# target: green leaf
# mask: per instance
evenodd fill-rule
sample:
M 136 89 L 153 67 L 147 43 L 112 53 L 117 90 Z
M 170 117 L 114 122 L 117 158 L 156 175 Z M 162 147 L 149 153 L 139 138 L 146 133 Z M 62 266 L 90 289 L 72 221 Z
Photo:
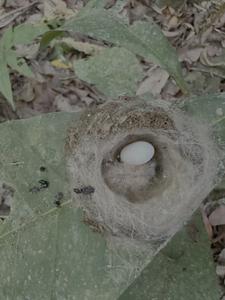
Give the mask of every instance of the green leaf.
M 0 225 L 0 299 L 28 299 L 37 300 L 62 299 L 91 300 L 95 299 L 102 300 L 115 300 L 127 287 L 134 279 L 138 272 L 136 268 L 145 264 L 153 254 L 152 251 L 140 258 L 140 253 L 127 253 L 127 248 L 118 252 L 112 250 L 101 233 L 95 232 L 84 222 L 83 213 L 77 208 L 76 203 L 72 201 L 70 193 L 71 189 L 66 169 L 67 163 L 65 149 L 65 143 L 68 129 L 76 125 L 80 115 L 75 113 L 55 113 L 29 119 L 3 123 L 0 127 L 0 187 L 4 182 L 15 190 L 10 216 Z M 59 207 L 55 204 L 58 193 L 64 194 Z M 40 180 L 48 182 L 48 187 L 39 190 Z
M 1 49 L 5 52 L 7 52 L 13 45 L 13 34 L 12 27 L 9 27 L 4 33 L 0 41 L 2 49 L 1 47 Z
M 58 37 L 60 37 L 64 36 L 64 31 L 54 30 L 50 31 L 49 31 L 43 34 L 42 39 L 41 37 L 40 48 L 41 50 L 47 47 L 52 40 Z
M 79 17 L 82 16 L 87 16 L 92 13 L 93 9 L 105 9 L 108 5 L 111 2 L 108 0 L 90 0 L 79 12 Z M 120 17 L 127 23 L 129 23 L 129 21 L 127 17 L 123 14 L 121 14 L 122 9 L 123 11 L 124 5 L 124 0 L 116 0 L 118 1 L 113 1 L 115 2 L 113 6 L 109 9 L 107 7 L 107 11 L 111 12 L 118 17 Z
M 216 276 L 215 267 L 213 261 L 209 243 L 200 215 L 196 215 L 188 225 L 173 238 L 167 246 L 159 253 L 142 273 L 118 300 L 122 300 L 202 300 L 216 300 L 220 299 L 221 294 Z
M 32 71 L 23 58 L 18 58 L 16 52 L 12 50 L 9 50 L 6 57 L 7 61 L 7 64 L 13 69 L 17 71 L 21 74 L 27 77 L 34 78 L 34 75 Z
M 13 39 L 14 45 L 23 44 L 25 45 L 28 44 L 32 43 L 35 39 L 43 34 L 49 30 L 48 26 L 45 24 L 36 24 L 38 25 L 30 24 L 22 24 L 13 28 Z
M 106 242 L 105 236 L 98 232 L 94 232 L 84 221 L 83 214 L 76 205 L 76 201 L 71 200 L 71 184 L 68 177 L 67 168 L 67 154 L 65 145 L 68 131 L 77 126 L 80 117 L 80 113 L 55 113 L 24 120 L 7 122 L 0 125 L 0 187 L 5 183 L 15 190 L 12 202 L 10 216 L 0 224 L 0 299 L 18 299 L 47 300 L 51 299 L 102 300 L 116 300 L 139 274 L 142 268 L 148 264 L 154 255 L 155 250 L 149 247 L 148 252 L 143 255 L 139 248 L 133 252 L 127 249 L 127 244 L 118 251 L 113 250 L 110 244 Z M 195 261 L 198 257 L 198 267 L 190 268 L 190 272 L 197 270 L 203 271 L 201 285 L 207 275 L 207 285 L 209 274 L 213 269 L 205 248 L 206 243 L 200 243 L 201 252 L 204 257 L 199 256 L 192 243 L 190 249 Z M 178 256 L 179 266 L 173 265 L 174 269 L 183 279 L 183 272 L 182 267 L 190 264 L 190 256 Z M 174 247 L 176 252 L 183 254 L 183 249 L 189 250 L 190 241 L 183 243 L 182 235 L 176 242 Z M 63 194 L 59 208 L 55 202 L 59 193 Z M 158 272 L 166 272 L 162 266 L 152 268 Z M 48 183 L 44 188 L 40 189 L 40 180 Z M 213 280 L 212 288 L 216 287 Z M 204 237 L 200 233 L 200 240 Z M 170 268 L 169 264 L 164 268 Z M 75 188 L 77 183 L 73 183 Z
M 0 49 L 0 91 L 6 99 L 8 103 L 12 106 L 13 110 L 15 109 L 14 105 L 12 92 L 11 83 L 8 70 L 6 61 Z
M 184 101 L 183 103 L 178 103 L 179 108 L 180 107 L 191 115 L 200 120 L 204 122 L 212 127 L 217 139 L 218 144 L 225 147 L 225 93 L 218 93 L 216 94 L 211 94 L 200 96 L 193 97 Z
M 110 42 L 117 46 L 122 46 L 130 51 L 158 64 L 165 69 L 174 77 L 181 89 L 185 92 L 187 92 L 187 87 L 182 75 L 181 68 L 175 51 L 164 36 L 159 27 L 152 22 L 138 22 L 131 26 L 129 26 L 124 23 L 118 18 L 114 16 L 109 12 L 99 9 L 92 9 L 91 13 L 78 16 L 67 21 L 62 28 L 63 29 L 81 33 L 96 38 Z
M 118 97 L 124 95 L 134 96 L 137 88 L 137 83 L 145 76 L 140 65 L 134 54 L 123 48 L 113 48 L 111 49 L 105 49 L 99 54 L 86 60 L 80 60 L 74 62 L 74 69 L 76 74 L 83 80 L 96 85 L 96 87 L 108 96 L 117 98 Z

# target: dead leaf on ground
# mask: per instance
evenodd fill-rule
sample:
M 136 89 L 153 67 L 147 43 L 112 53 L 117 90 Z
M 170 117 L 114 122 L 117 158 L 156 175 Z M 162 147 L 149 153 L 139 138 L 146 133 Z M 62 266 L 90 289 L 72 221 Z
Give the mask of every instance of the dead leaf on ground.
M 169 99 L 173 98 L 177 96 L 180 90 L 177 86 L 175 82 L 173 81 L 175 80 L 168 80 L 165 86 L 162 91 L 161 95 L 163 99 Z
M 169 76 L 168 72 L 160 68 L 153 68 L 155 69 L 150 69 L 150 71 L 148 73 L 148 77 L 143 81 L 141 83 L 136 93 L 137 95 L 141 95 L 146 93 L 149 92 L 153 95 L 155 96 L 160 94 L 167 81 L 169 77 Z
M 17 88 L 14 94 L 14 100 L 17 101 L 22 101 L 29 102 L 33 101 L 35 96 L 34 91 L 34 87 L 33 89 L 34 84 L 33 80 L 26 80 L 26 82 L 22 86 Z
M 219 205 L 209 216 L 208 218 L 211 225 L 213 226 L 224 225 L 225 223 L 225 205 Z
M 76 12 L 73 10 L 67 7 L 66 2 L 67 1 L 57 0 L 46 0 L 48 1 L 44 1 L 44 15 L 47 19 L 51 19 L 59 17 L 63 17 L 68 18 L 75 15 Z
M 213 237 L 213 231 L 212 226 L 209 221 L 209 218 L 208 218 L 206 213 L 204 207 L 201 208 L 202 217 L 205 228 L 209 238 L 210 239 L 214 238 Z
M 208 56 L 212 57 L 215 56 L 221 56 L 223 52 L 223 51 L 222 47 L 212 43 L 212 44 L 207 45 L 207 52 Z
M 35 1 L 35 2 L 27 4 L 27 5 L 17 8 L 16 9 L 4 14 L 0 16 L 0 28 L 2 28 L 8 25 L 13 21 L 19 16 L 24 13 L 24 12 L 28 10 L 35 5 L 37 5 L 39 1 Z
M 204 48 L 200 47 L 193 48 L 191 49 L 187 47 L 186 48 L 180 49 L 179 52 L 179 60 L 182 61 L 180 62 L 185 61 L 191 64 L 199 59 L 202 52 Z
M 93 55 L 98 54 L 103 50 L 106 48 L 105 47 L 91 43 L 87 42 L 76 41 L 73 39 L 69 37 L 67 38 L 63 38 L 62 37 L 61 42 L 66 44 L 68 46 L 75 49 L 80 52 L 82 52 L 89 55 Z

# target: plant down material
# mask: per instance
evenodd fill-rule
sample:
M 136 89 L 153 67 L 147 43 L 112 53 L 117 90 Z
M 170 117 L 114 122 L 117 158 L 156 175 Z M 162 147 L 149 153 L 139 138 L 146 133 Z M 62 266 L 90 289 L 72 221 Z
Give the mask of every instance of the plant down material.
M 129 245 L 148 247 L 152 244 L 165 242 L 182 226 L 183 222 L 189 218 L 215 184 L 218 174 L 220 154 L 211 137 L 210 130 L 205 126 L 200 124 L 177 109 L 169 106 L 166 102 L 149 102 L 137 101 L 109 102 L 94 111 L 87 111 L 81 117 L 79 122 L 70 132 L 68 145 L 69 156 L 68 167 L 70 174 L 71 182 L 76 183 L 81 186 L 92 186 L 96 192 L 91 194 L 75 196 L 74 201 L 78 206 L 83 208 L 89 220 L 105 230 L 107 235 L 111 241 L 115 239 L 123 244 L 127 240 Z M 132 166 L 124 164 L 119 161 L 118 154 L 125 145 L 138 140 L 144 140 L 151 143 L 155 149 L 155 154 L 152 160 L 142 166 Z

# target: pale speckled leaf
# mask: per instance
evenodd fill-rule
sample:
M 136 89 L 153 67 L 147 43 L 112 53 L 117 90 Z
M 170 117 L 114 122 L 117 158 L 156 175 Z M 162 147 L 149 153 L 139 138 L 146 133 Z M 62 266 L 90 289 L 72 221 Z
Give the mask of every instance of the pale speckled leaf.
M 116 98 L 123 95 L 134 96 L 137 88 L 137 84 L 144 76 L 142 69 L 137 59 L 134 54 L 123 48 L 111 48 L 100 51 L 101 53 L 87 60 L 83 60 L 75 61 L 74 66 L 75 74 L 83 80 L 93 84 L 100 90 L 108 96 Z
M 1 257 L 0 264 L 0 299 L 17 300 L 55 300 L 115 300 L 128 286 L 134 279 L 137 274 L 137 268 L 147 264 L 150 258 L 142 257 L 137 253 L 133 255 L 125 249 L 120 249 L 119 255 L 109 248 L 104 237 L 100 233 L 92 231 L 83 221 L 83 214 L 71 200 L 68 176 L 66 169 L 66 160 L 65 143 L 68 129 L 75 126 L 80 114 L 76 113 L 56 113 L 37 117 L 31 119 L 9 122 L 0 125 L 0 184 L 6 183 L 15 190 L 10 216 L 0 224 L 0 253 Z M 58 193 L 63 193 L 64 196 L 59 207 L 55 203 Z M 41 179 L 48 183 L 47 187 L 38 191 Z
M 48 31 L 49 31 L 49 27 L 45 24 L 41 24 L 41 23 L 36 25 L 34 24 L 22 24 L 15 27 L 13 31 L 13 41 L 15 45 L 19 44 L 23 44 L 24 45 L 32 43 L 36 38 Z
M 7 53 L 10 48 L 12 45 L 12 29 L 10 26 L 10 28 L 6 30 L 2 37 L 0 41 L 0 91 L 7 101 L 12 107 L 14 109 L 15 109 L 14 105 L 12 92 L 11 83 L 7 66 Z
M 23 299 L 41 300 L 58 299 L 91 299 L 90 295 L 95 296 L 99 283 L 103 286 L 108 283 L 104 278 L 105 259 L 106 253 L 105 240 L 98 234 L 93 234 L 88 227 L 81 222 L 81 213 L 70 203 L 66 175 L 64 151 L 65 133 L 68 123 L 76 118 L 75 114 L 68 114 L 60 115 L 54 114 L 29 120 L 2 124 L 0 128 L 1 144 L 0 162 L 1 166 L 1 178 L 16 190 L 11 216 L 0 227 L 0 251 L 2 258 L 0 262 L 1 271 L 0 280 L 0 299 L 18 300 Z M 48 180 L 49 188 L 39 192 L 31 191 L 32 187 L 37 186 L 39 180 Z M 57 192 L 63 192 L 62 207 L 57 208 L 54 202 Z M 106 299 L 109 295 L 102 293 L 102 299 Z M 46 168 L 45 172 L 39 170 L 41 166 Z M 106 289 L 106 294 L 111 289 Z M 82 272 L 86 267 L 86 272 Z
M 178 105 L 181 107 L 187 112 L 196 118 L 202 120 L 212 127 L 215 133 L 218 142 L 221 146 L 225 146 L 225 93 L 219 93 L 215 94 L 210 94 L 201 96 L 193 97 Z
M 151 260 L 153 253 L 142 256 L 138 253 L 131 254 L 127 249 L 120 249 L 119 255 L 112 251 L 101 234 L 92 231 L 83 221 L 83 216 L 71 200 L 68 176 L 66 169 L 66 160 L 65 143 L 68 129 L 75 126 L 80 114 L 76 113 L 56 113 L 28 119 L 0 124 L 0 172 L 1 184 L 5 183 L 15 189 L 12 206 L 12 210 L 8 219 L 0 224 L 0 270 L 0 299 L 17 300 L 54 300 L 94 300 L 116 300 L 132 282 L 146 264 Z M 199 257 L 198 270 L 202 270 L 202 276 L 206 276 L 205 269 L 212 270 L 212 266 L 205 249 Z M 56 206 L 55 201 L 58 193 L 64 193 L 60 208 Z M 36 190 L 40 180 L 48 182 L 47 188 Z M 182 233 L 177 241 L 179 247 L 183 246 Z M 182 278 L 182 270 L 178 266 L 176 270 Z M 182 259 L 187 260 L 191 257 L 184 255 Z M 199 255 L 193 251 L 191 255 Z
M 93 8 L 89 14 L 81 14 L 67 21 L 62 28 L 66 30 L 70 30 L 74 32 L 78 32 L 84 34 L 110 42 L 117 46 L 123 47 L 134 53 L 139 55 L 148 60 L 155 62 L 165 69 L 174 77 L 181 89 L 185 92 L 187 92 L 187 87 L 182 75 L 181 68 L 175 51 L 164 36 L 159 27 L 152 22 L 137 22 L 130 27 L 108 11 Z
M 12 91 L 11 87 L 11 83 L 7 66 L 5 58 L 2 53 L 0 53 L 0 91 L 7 100 L 7 102 L 11 105 L 13 109 L 15 109 L 13 99 Z M 0 51 L 1 52 L 1 48 Z
M 176 234 L 172 241 L 164 248 L 142 272 L 141 274 L 119 299 L 120 300 L 201 300 L 216 300 L 220 299 L 221 294 L 215 272 L 215 266 L 213 262 L 208 238 L 205 231 L 200 215 L 196 215 L 193 219 L 183 230 Z
M 88 15 L 92 13 L 93 9 L 104 9 L 109 6 L 109 3 L 113 1 L 110 0 L 89 0 L 87 4 L 79 11 L 79 16 L 83 16 Z M 124 14 L 121 14 L 122 10 L 123 12 L 124 4 L 124 0 L 119 0 L 115 1 L 113 6 L 109 9 L 108 7 L 106 11 L 113 12 L 113 14 L 122 19 L 123 19 L 123 22 L 129 23 L 128 17 L 126 18 Z

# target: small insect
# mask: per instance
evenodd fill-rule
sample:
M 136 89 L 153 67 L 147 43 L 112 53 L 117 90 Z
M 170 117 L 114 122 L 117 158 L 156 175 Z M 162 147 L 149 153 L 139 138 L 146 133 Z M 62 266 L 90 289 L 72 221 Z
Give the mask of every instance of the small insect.
M 40 189 L 43 189 L 48 188 L 49 184 L 50 183 L 46 180 L 42 180 L 44 179 L 40 180 L 39 179 Z
M 64 196 L 62 192 L 58 192 L 55 196 L 54 198 L 55 198 L 54 202 L 57 207 L 60 207 L 61 206 L 61 202 Z
M 49 182 L 46 180 L 41 179 L 41 180 L 38 181 L 38 185 L 34 186 L 28 190 L 30 191 L 28 192 L 37 193 L 41 191 L 41 190 L 46 189 L 49 187 Z
M 81 188 L 74 188 L 74 192 L 78 194 L 82 194 L 87 195 L 91 194 L 95 192 L 95 188 L 91 186 L 85 186 Z
M 40 170 L 41 172 L 45 172 L 47 170 L 46 167 L 42 166 L 41 165 Z

